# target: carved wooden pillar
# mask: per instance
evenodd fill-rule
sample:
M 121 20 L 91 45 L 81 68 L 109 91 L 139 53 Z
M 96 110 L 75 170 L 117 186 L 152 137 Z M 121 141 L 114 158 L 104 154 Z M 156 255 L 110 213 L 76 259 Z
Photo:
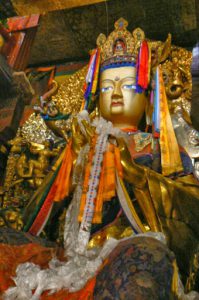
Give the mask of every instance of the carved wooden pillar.
M 3 36 L 4 44 L 0 51 L 0 124 L 0 177 L 3 178 L 9 147 L 7 143 L 9 140 L 15 137 L 18 128 L 24 111 L 25 105 L 29 104 L 32 98 L 34 93 L 24 72 L 23 72 L 27 66 L 31 47 L 35 36 L 39 19 L 38 15 L 23 17 L 16 17 L 8 19 L 8 30 L 1 26 L 0 27 L 0 34 Z
M 25 70 L 28 64 L 29 57 L 30 51 L 32 45 L 36 34 L 37 28 L 39 21 L 39 15 L 33 15 L 29 16 L 8 18 L 8 31 L 4 28 L 0 27 L 0 33 L 2 33 L 5 39 L 5 43 L 2 49 L 1 48 L 1 53 L 5 56 L 8 63 L 15 71 L 20 71 Z

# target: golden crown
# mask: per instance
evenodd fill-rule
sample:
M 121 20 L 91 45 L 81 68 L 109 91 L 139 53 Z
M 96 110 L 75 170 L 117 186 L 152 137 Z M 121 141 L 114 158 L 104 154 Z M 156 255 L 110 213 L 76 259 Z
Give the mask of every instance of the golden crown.
M 114 25 L 115 29 L 108 37 L 101 33 L 97 39 L 97 45 L 100 50 L 101 54 L 101 65 L 104 66 L 115 63 L 118 64 L 126 62 L 136 62 L 137 57 L 139 49 L 143 40 L 145 39 L 145 35 L 143 29 L 137 28 L 131 33 L 127 30 L 128 22 L 124 18 L 120 18 L 120 19 L 116 21 Z

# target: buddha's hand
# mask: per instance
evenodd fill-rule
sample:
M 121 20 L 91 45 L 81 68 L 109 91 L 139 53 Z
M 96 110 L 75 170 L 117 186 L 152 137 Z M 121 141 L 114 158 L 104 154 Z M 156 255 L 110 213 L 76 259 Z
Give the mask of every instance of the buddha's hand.
M 142 166 L 139 165 L 134 162 L 132 158 L 125 142 L 123 138 L 117 138 L 117 144 L 120 151 L 121 162 L 123 169 L 124 179 L 131 183 L 134 187 L 139 188 L 143 188 L 145 185 L 147 181 L 146 178 L 146 169 Z
M 77 118 L 78 117 L 74 117 L 72 123 L 72 128 L 71 126 L 72 134 L 72 148 L 77 157 L 82 147 L 87 143 L 89 143 L 90 144 L 95 133 L 95 129 L 88 121 L 84 120 L 81 121 L 81 129 Z

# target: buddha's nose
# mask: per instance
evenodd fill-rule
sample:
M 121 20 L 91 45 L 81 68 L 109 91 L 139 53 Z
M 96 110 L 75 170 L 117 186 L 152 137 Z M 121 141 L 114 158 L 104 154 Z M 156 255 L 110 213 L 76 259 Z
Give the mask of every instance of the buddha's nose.
M 112 97 L 113 99 L 122 98 L 123 96 L 120 83 L 118 82 L 116 82 L 114 88 L 112 95 Z

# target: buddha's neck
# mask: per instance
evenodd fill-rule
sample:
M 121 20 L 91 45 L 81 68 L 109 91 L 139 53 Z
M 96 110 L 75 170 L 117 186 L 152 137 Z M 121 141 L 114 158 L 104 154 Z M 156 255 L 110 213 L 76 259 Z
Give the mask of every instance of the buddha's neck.
M 130 124 L 115 124 L 114 122 L 113 126 L 120 129 L 124 131 L 137 131 L 138 130 L 138 126 Z

